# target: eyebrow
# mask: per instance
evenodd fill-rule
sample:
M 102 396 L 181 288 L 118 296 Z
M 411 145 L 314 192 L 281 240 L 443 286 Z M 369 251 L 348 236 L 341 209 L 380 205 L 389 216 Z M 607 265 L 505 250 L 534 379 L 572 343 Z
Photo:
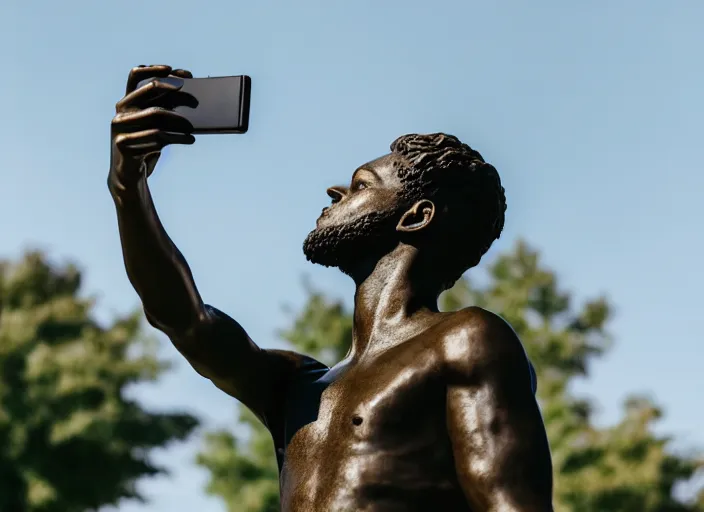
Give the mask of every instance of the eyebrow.
M 360 167 L 354 172 L 352 178 L 352 182 L 356 178 L 359 173 L 363 172 L 367 172 L 371 174 L 375 177 L 375 179 L 380 181 L 381 179 L 376 171 L 367 167 Z

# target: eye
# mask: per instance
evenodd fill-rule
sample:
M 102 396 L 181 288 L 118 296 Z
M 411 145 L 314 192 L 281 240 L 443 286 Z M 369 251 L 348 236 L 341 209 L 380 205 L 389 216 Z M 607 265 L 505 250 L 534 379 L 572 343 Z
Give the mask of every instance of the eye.
M 357 182 L 353 188 L 353 190 L 357 191 L 362 190 L 367 188 L 367 184 L 363 182 Z

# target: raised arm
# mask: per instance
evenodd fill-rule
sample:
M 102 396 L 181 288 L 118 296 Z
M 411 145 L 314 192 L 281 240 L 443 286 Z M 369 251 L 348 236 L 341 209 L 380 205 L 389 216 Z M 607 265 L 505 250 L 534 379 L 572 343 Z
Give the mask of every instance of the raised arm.
M 262 350 L 255 345 L 241 326 L 228 316 L 203 303 L 185 259 L 166 233 L 154 206 L 147 182 L 163 147 L 169 144 L 191 144 L 195 141 L 190 123 L 171 109 L 178 105 L 193 105 L 193 98 L 179 92 L 180 86 L 168 81 L 155 81 L 137 90 L 137 83 L 148 78 L 173 76 L 187 78 L 191 73 L 166 66 L 152 66 L 134 68 L 129 75 L 126 95 L 116 106 L 117 113 L 112 123 L 111 164 L 108 183 L 116 208 L 124 261 L 128 277 L 141 299 L 148 322 L 165 333 L 196 370 L 226 392 L 241 401 L 266 423 L 272 422 L 282 394 L 280 388 L 290 372 L 300 363 L 300 357 L 290 352 Z
M 533 394 L 529 364 L 522 346 L 512 329 L 501 319 L 485 311 L 474 308 L 465 314 L 464 325 L 450 342 L 453 349 L 450 357 L 451 377 L 447 397 L 448 430 L 453 449 L 458 478 L 473 512 L 552 512 L 552 465 L 547 437 L 539 409 Z

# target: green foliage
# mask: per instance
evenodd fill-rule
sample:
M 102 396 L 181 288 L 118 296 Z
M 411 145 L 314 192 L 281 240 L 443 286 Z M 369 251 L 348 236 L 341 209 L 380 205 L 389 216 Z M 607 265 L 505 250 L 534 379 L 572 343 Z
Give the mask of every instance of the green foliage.
M 695 502 L 685 504 L 673 500 L 672 491 L 677 482 L 689 479 L 704 466 L 704 459 L 692 456 L 679 456 L 668 450 L 669 439 L 655 435 L 652 428 L 662 412 L 645 397 L 631 397 L 624 406 L 623 417 L 616 425 L 601 430 L 592 423 L 592 402 L 573 395 L 570 384 L 578 377 L 587 377 L 591 363 L 610 349 L 611 343 L 606 328 L 612 309 L 603 296 L 575 307 L 571 294 L 560 289 L 554 272 L 541 265 L 539 254 L 520 241 L 511 252 L 500 256 L 484 268 L 483 285 L 465 277 L 441 297 L 442 310 L 452 311 L 474 304 L 499 314 L 511 323 L 524 344 L 538 375 L 538 396 L 550 440 L 555 474 L 555 512 L 704 512 L 704 494 Z M 220 444 L 209 442 L 199 460 L 211 473 L 209 492 L 223 497 L 231 512 L 261 512 L 275 510 L 277 472 L 273 445 L 266 430 L 243 408 L 240 419 L 250 435 L 249 443 L 237 441 L 229 431 L 211 434 Z M 280 334 L 295 348 L 329 363 L 340 360 L 348 350 L 351 341 L 352 315 L 345 305 L 309 288 L 309 300 L 289 329 Z
M 309 298 L 303 308 L 295 318 L 291 327 L 278 332 L 279 336 L 298 351 L 309 355 L 330 366 L 343 359 L 350 347 L 353 325 L 352 314 L 340 300 L 332 300 L 321 292 L 313 288 L 306 282 L 306 289 Z
M 0 262 L 0 293 L 2 314 L 0 318 L 0 512 L 81 512 L 116 503 L 122 498 L 142 499 L 134 488 L 138 477 L 154 475 L 165 471 L 149 462 L 148 450 L 186 437 L 196 425 L 196 419 L 186 414 L 151 413 L 125 395 L 125 389 L 132 384 L 156 380 L 168 367 L 155 356 L 153 343 L 139 336 L 141 312 L 114 319 L 108 327 L 100 326 L 92 316 L 93 300 L 80 297 L 81 273 L 74 265 L 52 266 L 40 252 L 29 252 L 19 262 Z
M 278 472 L 273 443 L 268 432 L 248 409 L 241 406 L 239 420 L 250 431 L 250 438 L 245 442 L 234 437 L 230 432 L 220 431 L 206 434 L 205 450 L 197 456 L 197 463 L 207 468 L 211 476 L 207 489 L 207 493 L 219 496 L 225 501 L 229 511 L 256 512 L 279 512 L 279 495 Z

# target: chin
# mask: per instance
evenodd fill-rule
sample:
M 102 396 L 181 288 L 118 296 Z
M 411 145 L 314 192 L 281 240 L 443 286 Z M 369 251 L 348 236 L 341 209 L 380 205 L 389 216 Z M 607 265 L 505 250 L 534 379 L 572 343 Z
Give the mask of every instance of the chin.
M 303 244 L 303 250 L 307 259 L 313 263 L 329 267 L 336 267 L 350 276 L 363 262 L 367 262 L 383 255 L 393 248 L 398 242 L 395 229 L 395 220 L 387 213 L 374 213 L 359 218 L 354 221 L 342 224 L 328 224 L 324 218 L 306 238 Z
M 319 222 L 314 230 L 311 231 L 303 242 L 303 251 L 308 261 L 327 267 L 337 267 L 344 266 L 344 260 L 349 258 L 349 254 L 345 257 L 351 247 L 343 248 L 347 244 L 341 243 L 339 234 L 343 227 L 329 226 L 325 226 L 325 223 Z

